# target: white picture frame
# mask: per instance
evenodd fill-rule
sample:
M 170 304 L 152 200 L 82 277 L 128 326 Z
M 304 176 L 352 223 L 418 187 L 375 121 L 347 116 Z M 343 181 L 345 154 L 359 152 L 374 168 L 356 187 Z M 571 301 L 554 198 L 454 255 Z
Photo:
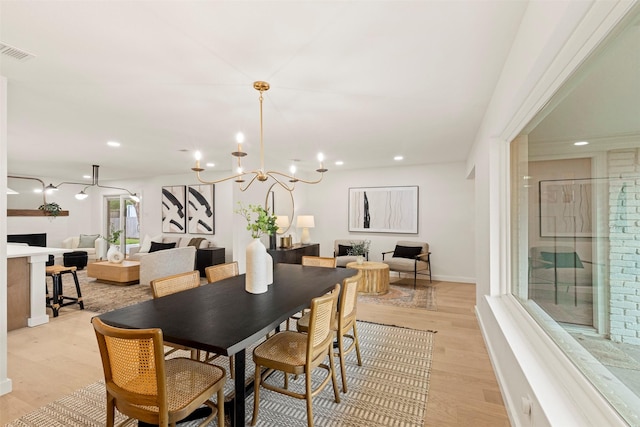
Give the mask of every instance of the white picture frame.
M 349 200 L 348 231 L 353 232 L 401 233 L 412 234 L 418 234 L 418 186 L 389 186 L 385 187 L 363 187 L 349 188 Z

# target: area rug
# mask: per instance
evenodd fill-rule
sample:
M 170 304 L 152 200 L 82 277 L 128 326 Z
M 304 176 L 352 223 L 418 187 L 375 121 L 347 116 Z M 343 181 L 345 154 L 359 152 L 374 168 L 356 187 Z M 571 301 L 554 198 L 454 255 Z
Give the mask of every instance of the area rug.
M 363 322 L 358 322 L 363 367 L 357 365 L 355 352 L 350 353 L 346 359 L 349 393 L 340 393 L 341 403 L 334 403 L 332 389 L 329 385 L 313 399 L 314 422 L 318 426 L 352 426 L 356 427 L 389 426 L 422 426 L 425 418 L 434 336 L 433 332 L 408 329 Z M 96 382 L 6 425 L 7 427 L 94 426 L 103 426 L 105 422 L 105 395 L 103 382 Z M 307 425 L 305 401 L 291 398 L 262 388 L 261 393 L 258 426 L 290 427 Z M 253 394 L 247 397 L 246 410 L 248 424 L 253 413 Z M 293 389 L 304 387 L 304 377 L 289 382 Z M 268 381 L 282 384 L 282 377 L 273 374 Z M 313 377 L 315 383 L 323 378 L 322 370 L 317 370 Z M 252 377 L 253 365 L 248 358 L 247 379 Z M 225 389 L 227 393 L 231 393 L 233 385 L 228 379 Z M 179 424 L 185 427 L 198 426 L 198 421 Z M 225 366 L 228 358 L 222 357 L 219 364 Z M 118 413 L 117 422 L 126 419 Z M 338 383 L 342 384 L 338 368 Z M 215 421 L 209 425 L 216 425 Z
M 413 284 L 413 279 L 401 279 L 389 284 L 389 293 L 382 295 L 358 295 L 358 302 L 395 306 L 406 308 L 416 308 L 437 311 L 436 292 L 435 281 L 431 283 L 425 280 L 418 280 L 415 290 Z

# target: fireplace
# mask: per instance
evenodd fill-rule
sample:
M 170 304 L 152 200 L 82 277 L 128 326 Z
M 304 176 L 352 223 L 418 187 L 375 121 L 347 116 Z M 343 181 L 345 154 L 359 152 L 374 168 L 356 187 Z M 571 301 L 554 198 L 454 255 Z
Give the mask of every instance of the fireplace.
M 31 234 L 17 234 L 7 235 L 7 243 L 25 243 L 32 246 L 46 247 L 47 243 L 46 233 L 35 233 Z

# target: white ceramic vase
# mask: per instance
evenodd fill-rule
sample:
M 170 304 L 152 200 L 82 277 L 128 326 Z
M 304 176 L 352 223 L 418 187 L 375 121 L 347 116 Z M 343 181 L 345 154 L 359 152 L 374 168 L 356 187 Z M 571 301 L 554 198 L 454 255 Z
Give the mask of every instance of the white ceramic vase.
M 124 254 L 118 250 L 120 249 L 115 245 L 111 245 L 108 250 L 107 253 L 107 259 L 109 262 L 119 264 L 120 262 L 121 264 L 124 259 Z
M 267 285 L 269 285 L 273 284 L 273 259 L 271 255 L 267 252 L 266 255 L 266 267 L 267 271 L 266 275 L 267 279 Z
M 267 274 L 267 254 L 265 246 L 262 243 L 259 238 L 255 238 L 246 248 L 246 265 L 245 288 L 246 291 L 253 294 L 260 294 L 266 292 L 268 289 Z

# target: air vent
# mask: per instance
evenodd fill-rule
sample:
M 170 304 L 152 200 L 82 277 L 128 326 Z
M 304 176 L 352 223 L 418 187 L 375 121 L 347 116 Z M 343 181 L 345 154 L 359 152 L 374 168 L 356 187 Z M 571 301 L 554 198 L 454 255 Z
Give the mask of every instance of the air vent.
M 36 56 L 25 51 L 11 46 L 4 43 L 0 42 L 0 54 L 8 56 L 16 60 L 23 62 L 35 57 Z

